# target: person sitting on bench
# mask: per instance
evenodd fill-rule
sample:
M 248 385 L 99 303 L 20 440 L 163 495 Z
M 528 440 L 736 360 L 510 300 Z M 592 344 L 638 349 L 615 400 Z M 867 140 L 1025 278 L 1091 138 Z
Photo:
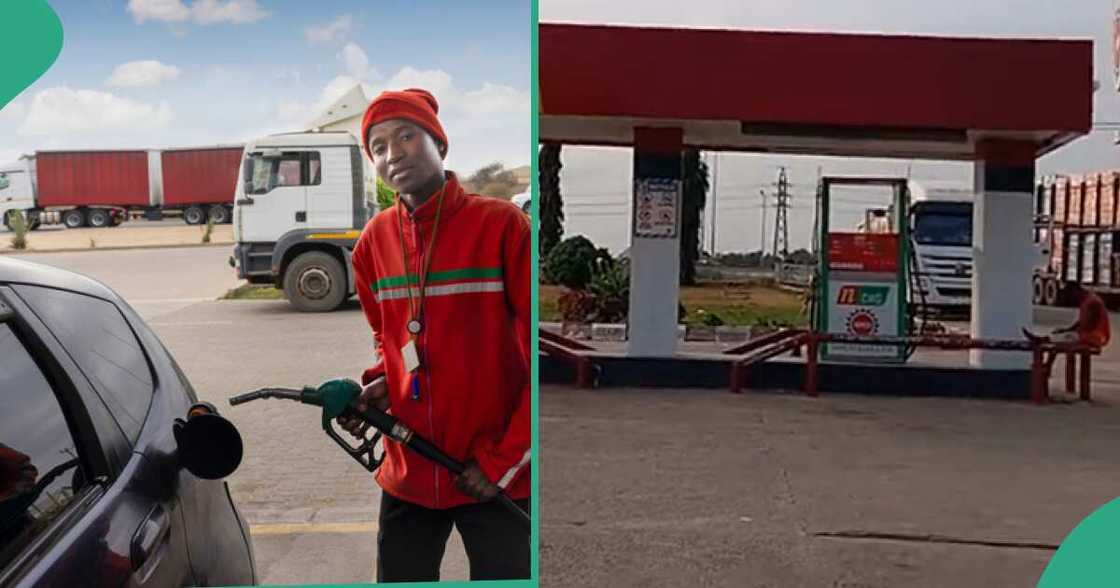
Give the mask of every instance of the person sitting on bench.
M 1096 293 L 1076 283 L 1072 288 L 1072 294 L 1079 305 L 1077 320 L 1068 327 L 1056 329 L 1048 336 L 1036 334 L 1024 327 L 1023 332 L 1027 339 L 1033 342 L 1050 343 L 1076 343 L 1101 349 L 1110 341 L 1110 327 L 1108 311 L 1102 299 Z M 1046 372 L 1048 376 L 1057 355 L 1055 351 L 1046 359 Z

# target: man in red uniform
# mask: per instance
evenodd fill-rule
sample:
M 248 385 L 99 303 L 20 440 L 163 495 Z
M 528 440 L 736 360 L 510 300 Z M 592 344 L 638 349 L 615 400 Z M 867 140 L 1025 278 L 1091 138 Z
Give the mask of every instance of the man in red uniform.
M 1110 340 L 1110 325 L 1107 307 L 1101 298 L 1089 289 L 1077 284 L 1072 293 L 1079 305 L 1078 318 L 1071 326 L 1053 330 L 1050 336 L 1040 336 L 1024 328 L 1023 333 L 1029 340 L 1045 342 L 1078 343 L 1103 348 Z M 1046 372 L 1048 376 L 1058 353 L 1051 353 L 1046 362 Z
M 1097 347 L 1104 347 L 1110 341 L 1110 327 L 1108 311 L 1106 305 L 1099 296 L 1090 290 L 1080 285 L 1074 285 L 1072 294 L 1079 306 L 1078 318 L 1073 324 L 1067 327 L 1056 329 L 1048 336 L 1036 335 L 1024 327 L 1023 332 L 1028 339 L 1037 341 L 1068 342 L 1081 343 Z
M 364 389 L 359 402 L 389 410 L 402 422 L 468 466 L 466 473 L 456 477 L 394 441 L 384 440 L 385 458 L 375 477 L 383 491 L 379 519 L 377 571 L 378 581 L 437 581 L 445 546 L 453 524 L 461 534 L 471 567 L 471 579 L 513 579 L 530 577 L 529 536 L 510 513 L 489 500 L 502 490 L 527 510 L 530 487 L 530 395 L 529 340 L 531 295 L 530 228 L 524 214 L 509 202 L 466 193 L 455 174 L 443 170 L 449 144 L 439 119 L 437 99 L 422 89 L 381 93 L 367 108 L 362 125 L 362 143 L 378 174 L 397 194 L 397 204 L 375 216 L 366 226 L 353 252 L 355 286 L 373 334 L 379 362 L 362 374 Z M 364 430 L 362 423 L 340 419 L 340 424 L 359 436 Z

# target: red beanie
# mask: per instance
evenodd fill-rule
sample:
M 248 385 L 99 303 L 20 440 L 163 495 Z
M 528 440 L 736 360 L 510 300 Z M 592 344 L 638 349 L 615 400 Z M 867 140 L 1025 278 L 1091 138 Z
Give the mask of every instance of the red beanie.
M 369 151 L 369 129 L 374 125 L 390 119 L 406 119 L 422 127 L 446 147 L 449 142 L 437 116 L 439 107 L 435 97 L 424 89 L 410 88 L 400 91 L 383 91 L 369 105 L 364 115 L 361 128 L 362 148 L 372 160 L 372 155 Z

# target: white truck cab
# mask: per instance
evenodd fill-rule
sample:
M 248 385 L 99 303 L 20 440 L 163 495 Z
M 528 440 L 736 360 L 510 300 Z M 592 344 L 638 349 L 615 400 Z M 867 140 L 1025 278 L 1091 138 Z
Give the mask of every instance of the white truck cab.
M 960 188 L 934 188 L 912 181 L 909 185 L 910 196 L 910 229 L 913 252 L 912 263 L 918 289 L 911 298 L 916 302 L 921 302 L 928 308 L 943 311 L 947 310 L 966 311 L 970 308 L 971 298 L 973 255 L 972 246 L 973 208 L 973 191 Z
M 34 219 L 30 219 L 29 211 L 35 209 L 34 175 L 33 158 L 23 158 L 18 161 L 0 165 L 0 216 L 3 220 L 4 226 L 8 227 L 10 223 L 10 215 L 15 211 L 24 212 L 24 218 L 34 223 Z
M 290 302 L 299 310 L 317 312 L 334 310 L 355 292 L 350 260 L 351 252 L 363 227 L 376 210 L 372 169 L 354 136 L 347 132 L 301 132 L 272 135 L 249 143 L 246 147 L 236 190 L 233 221 L 235 246 L 232 262 L 241 278 L 256 284 L 270 284 L 283 289 Z

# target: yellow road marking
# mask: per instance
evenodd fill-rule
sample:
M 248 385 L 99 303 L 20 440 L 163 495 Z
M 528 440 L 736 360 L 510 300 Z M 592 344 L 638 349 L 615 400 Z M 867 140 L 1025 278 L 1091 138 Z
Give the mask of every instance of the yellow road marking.
M 373 521 L 365 521 L 363 522 L 332 522 L 310 523 L 278 523 L 254 524 L 250 526 L 250 533 L 255 536 L 260 535 L 320 534 L 334 533 L 338 534 L 359 533 L 374 533 L 377 529 L 377 523 Z
M 341 239 L 358 238 L 362 232 L 357 230 L 353 230 L 339 233 L 315 233 L 307 235 L 309 239 Z

